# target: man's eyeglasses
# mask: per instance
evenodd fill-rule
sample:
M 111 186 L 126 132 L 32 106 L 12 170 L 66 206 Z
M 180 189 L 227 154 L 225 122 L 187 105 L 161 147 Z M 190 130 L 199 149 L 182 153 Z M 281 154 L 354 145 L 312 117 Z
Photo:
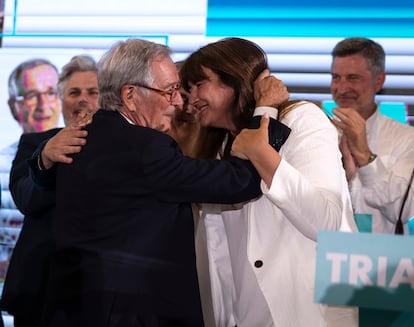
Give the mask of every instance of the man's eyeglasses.
M 163 90 L 140 84 L 136 84 L 136 86 L 145 88 L 152 91 L 156 92 L 161 95 L 165 96 L 167 101 L 168 101 L 171 105 L 174 98 L 181 88 L 181 84 L 179 83 L 176 84 L 169 89 L 167 90 Z
M 20 102 L 24 102 L 25 105 L 30 106 L 37 106 L 39 102 L 40 97 L 43 96 L 46 101 L 49 102 L 55 101 L 57 98 L 58 94 L 57 90 L 53 89 L 44 92 L 30 91 L 22 95 L 19 95 L 15 97 L 16 101 Z

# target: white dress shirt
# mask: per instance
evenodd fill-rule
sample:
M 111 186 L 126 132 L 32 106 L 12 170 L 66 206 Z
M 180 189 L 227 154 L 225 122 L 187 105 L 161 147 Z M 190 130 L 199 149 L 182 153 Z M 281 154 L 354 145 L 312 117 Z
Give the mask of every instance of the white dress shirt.
M 366 129 L 369 149 L 378 156 L 374 161 L 367 165 L 358 169 L 357 173 L 350 182 L 350 188 L 352 203 L 356 214 L 372 214 L 372 233 L 394 233 L 395 227 L 409 179 L 414 168 L 414 127 L 405 125 L 383 115 L 377 111 L 366 121 Z M 404 224 L 404 229 L 407 230 L 406 224 L 409 218 L 414 216 L 414 186 L 412 186 L 404 209 L 402 220 Z

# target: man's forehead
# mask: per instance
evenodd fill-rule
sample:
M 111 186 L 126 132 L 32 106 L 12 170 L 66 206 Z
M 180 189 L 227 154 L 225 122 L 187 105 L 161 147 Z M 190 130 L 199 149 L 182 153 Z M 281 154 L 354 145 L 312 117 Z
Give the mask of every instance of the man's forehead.
M 152 70 L 154 79 L 156 83 L 163 84 L 174 84 L 179 82 L 179 78 L 177 70 L 175 65 L 171 58 L 167 57 L 158 57 L 152 61 Z
M 33 83 L 41 85 L 46 85 L 48 84 L 54 87 L 56 86 L 58 79 L 58 75 L 55 69 L 49 65 L 43 64 L 45 65 L 40 65 L 33 67 L 28 68 L 24 70 L 19 78 L 18 77 L 18 82 L 23 86 L 32 86 Z
M 343 74 L 363 74 L 368 73 L 370 72 L 370 68 L 367 61 L 363 58 L 347 57 L 336 57 L 332 64 L 332 72 L 340 72 Z
M 92 71 L 83 71 L 81 72 L 77 72 L 72 74 L 68 79 L 66 84 L 66 88 L 96 88 L 98 87 L 97 76 L 96 72 Z
M 47 64 L 39 64 L 41 65 L 31 66 L 33 67 L 28 67 L 22 71 L 21 76 L 31 74 L 49 74 L 53 76 L 57 76 L 58 73 L 57 72 L 53 67 Z

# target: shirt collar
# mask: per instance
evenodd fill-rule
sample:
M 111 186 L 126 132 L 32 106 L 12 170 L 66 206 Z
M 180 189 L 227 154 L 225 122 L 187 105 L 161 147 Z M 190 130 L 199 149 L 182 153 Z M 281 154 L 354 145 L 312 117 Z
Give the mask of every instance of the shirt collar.
M 132 121 L 125 115 L 121 112 L 119 110 L 119 112 L 127 121 L 128 122 L 133 125 L 137 125 Z

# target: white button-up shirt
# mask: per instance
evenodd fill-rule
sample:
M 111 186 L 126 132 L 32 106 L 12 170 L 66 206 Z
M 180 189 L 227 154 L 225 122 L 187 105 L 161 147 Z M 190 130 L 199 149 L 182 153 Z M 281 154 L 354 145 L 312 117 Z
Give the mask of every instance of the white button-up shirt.
M 350 188 L 352 203 L 356 214 L 372 214 L 372 233 L 394 233 L 395 226 L 402 204 L 402 199 L 406 191 L 408 182 L 414 167 L 414 127 L 400 123 L 381 114 L 377 111 L 366 121 L 366 129 L 369 148 L 374 153 L 378 155 L 374 161 L 367 165 L 358 169 L 357 173 L 350 182 Z M 409 218 L 414 216 L 414 186 L 411 186 L 411 191 L 407 199 L 401 222 L 406 224 Z M 407 230 L 406 225 L 403 226 Z

